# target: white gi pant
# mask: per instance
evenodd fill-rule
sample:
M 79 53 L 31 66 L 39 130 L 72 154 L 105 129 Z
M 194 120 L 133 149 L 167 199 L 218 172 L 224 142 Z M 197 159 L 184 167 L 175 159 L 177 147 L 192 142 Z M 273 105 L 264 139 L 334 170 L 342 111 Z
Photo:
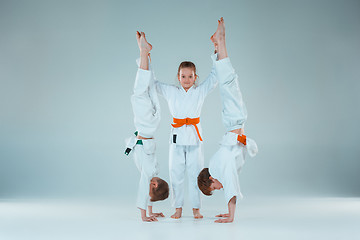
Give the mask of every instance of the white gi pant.
M 243 128 L 247 117 L 247 111 L 243 101 L 238 81 L 238 76 L 232 66 L 229 57 L 215 62 L 215 66 L 217 77 L 219 81 L 219 85 L 222 104 L 222 120 L 227 132 L 220 143 L 220 148 L 210 160 L 209 169 L 210 175 L 214 178 L 219 180 L 223 185 L 226 203 L 234 196 L 242 198 L 239 182 L 238 175 L 245 161 L 246 152 L 252 157 L 256 155 L 258 151 L 257 145 L 254 140 L 247 138 L 246 146 L 239 142 L 237 140 L 238 135 L 229 131 L 236 129 Z
M 225 58 L 215 62 L 215 68 L 217 76 L 219 82 L 220 94 L 222 102 L 222 120 L 227 132 L 236 129 L 243 128 L 245 122 L 247 118 L 247 111 L 244 101 L 243 103 L 242 95 L 240 89 L 238 80 L 238 76 L 232 66 L 229 58 Z
M 160 122 L 160 107 L 156 90 L 154 84 L 154 76 L 151 70 L 145 70 L 138 68 L 134 88 L 134 93 L 131 97 L 131 101 L 134 114 L 134 123 L 139 135 L 146 138 L 152 138 Z M 140 173 L 140 177 L 136 207 L 146 210 L 147 207 L 152 205 L 149 199 L 150 182 L 152 178 L 158 174 L 158 165 L 155 153 L 156 144 L 154 139 L 141 139 L 142 145 L 137 144 L 138 140 L 134 135 L 127 140 L 126 147 L 133 150 L 134 157 L 134 161 Z M 136 60 L 139 67 L 139 59 Z
M 169 168 L 171 188 L 171 202 L 173 207 L 178 208 L 182 208 L 184 201 L 184 191 L 185 171 L 187 172 L 188 178 L 188 184 L 189 190 L 188 190 L 191 206 L 196 209 L 201 207 L 200 192 L 197 185 L 197 177 L 204 165 L 204 162 L 202 150 L 202 142 L 197 145 L 178 145 L 171 142 L 169 152 Z
M 134 125 L 140 136 L 147 138 L 152 138 L 160 122 L 160 106 L 156 89 L 154 83 L 154 74 L 149 63 L 149 70 L 145 70 L 138 68 L 135 81 L 134 88 L 134 93 L 131 97 L 131 101 L 134 114 Z M 137 63 L 139 67 L 139 59 L 137 59 Z

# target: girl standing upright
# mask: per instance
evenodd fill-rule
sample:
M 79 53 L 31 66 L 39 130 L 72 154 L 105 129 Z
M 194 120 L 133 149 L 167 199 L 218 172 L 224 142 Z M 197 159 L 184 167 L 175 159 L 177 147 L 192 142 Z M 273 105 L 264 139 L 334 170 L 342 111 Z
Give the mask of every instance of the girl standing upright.
M 200 84 L 195 84 L 198 78 L 195 65 L 191 62 L 183 61 L 178 68 L 177 76 L 180 86 L 171 85 L 155 81 L 156 91 L 167 100 L 170 112 L 173 118 L 173 122 L 171 126 L 169 153 L 169 167 L 171 190 L 171 197 L 172 205 L 177 210 L 171 217 L 176 219 L 182 217 L 182 209 L 184 202 L 184 189 L 185 171 L 187 171 L 189 188 L 189 196 L 193 211 L 194 218 L 200 218 L 204 217 L 200 213 L 200 192 L 197 185 L 197 177 L 204 164 L 204 160 L 202 148 L 202 131 L 200 123 L 200 117 L 202 106 L 206 96 L 217 86 L 217 82 L 214 65 L 208 77 Z M 212 54 L 211 59 L 215 62 L 218 54 Z

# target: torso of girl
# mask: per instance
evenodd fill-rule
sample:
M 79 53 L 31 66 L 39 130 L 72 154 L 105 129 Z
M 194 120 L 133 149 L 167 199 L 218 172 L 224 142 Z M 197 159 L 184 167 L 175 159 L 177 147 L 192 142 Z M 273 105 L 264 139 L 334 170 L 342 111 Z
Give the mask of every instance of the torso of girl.
M 216 77 L 214 64 L 211 71 L 211 72 L 207 78 L 197 86 L 190 87 L 186 92 L 183 87 L 169 84 L 162 83 L 158 81 L 155 81 L 156 91 L 161 95 L 167 100 L 170 112 L 173 118 L 181 119 L 190 118 L 199 118 L 201 113 L 202 106 L 206 97 L 216 86 L 218 82 Z M 185 125 L 177 128 L 171 127 L 171 133 L 170 140 L 172 143 L 174 139 L 173 135 L 176 135 L 176 145 L 198 145 L 200 141 L 199 137 L 195 128 L 193 125 Z M 214 63 L 217 58 L 217 54 L 212 54 L 211 57 Z M 199 122 L 197 126 L 199 130 L 199 134 L 202 134 L 201 124 Z

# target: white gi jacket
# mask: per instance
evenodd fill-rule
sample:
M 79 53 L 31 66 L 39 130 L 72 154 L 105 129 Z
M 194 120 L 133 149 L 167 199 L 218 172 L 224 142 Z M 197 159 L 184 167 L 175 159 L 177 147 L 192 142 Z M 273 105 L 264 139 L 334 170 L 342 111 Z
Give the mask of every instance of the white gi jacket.
M 182 86 L 178 86 L 162 83 L 158 81 L 155 81 L 156 90 L 160 94 L 167 100 L 170 112 L 174 118 L 182 119 L 187 118 L 196 118 L 200 117 L 202 106 L 204 102 L 205 97 L 217 86 L 217 80 L 214 66 L 213 64 L 212 70 L 208 77 L 202 82 L 197 86 L 193 86 L 186 92 Z M 183 125 L 182 127 L 176 128 L 171 127 L 171 132 L 170 141 L 172 141 L 172 135 L 177 135 L 176 140 L 176 145 L 197 145 L 200 141 L 195 128 L 193 125 Z M 217 54 L 212 54 L 211 57 L 214 63 L 217 57 Z M 197 124 L 199 130 L 200 136 L 202 133 L 201 123 Z

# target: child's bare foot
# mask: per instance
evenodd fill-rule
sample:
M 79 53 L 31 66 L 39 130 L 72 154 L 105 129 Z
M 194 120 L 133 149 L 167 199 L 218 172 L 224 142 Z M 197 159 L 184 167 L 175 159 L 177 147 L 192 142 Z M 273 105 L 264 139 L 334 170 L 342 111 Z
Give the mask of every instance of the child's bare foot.
M 140 49 L 140 39 L 141 35 L 139 31 L 136 32 L 136 37 L 139 49 Z
M 200 214 L 200 210 L 198 209 L 193 208 L 193 214 L 195 219 L 199 219 L 203 218 L 203 215 Z
M 176 212 L 170 217 L 176 219 L 177 219 L 181 218 L 182 212 L 182 208 L 176 208 Z
M 151 44 L 147 42 L 145 35 L 145 34 L 146 33 L 142 32 L 141 33 L 137 31 L 136 36 L 138 44 L 140 51 L 141 52 L 147 52 L 147 53 L 151 51 L 152 47 L 152 45 Z
M 212 42 L 216 45 L 224 41 L 225 41 L 225 25 L 223 17 L 222 16 L 220 20 L 218 20 L 218 26 L 216 31 L 210 38 Z

